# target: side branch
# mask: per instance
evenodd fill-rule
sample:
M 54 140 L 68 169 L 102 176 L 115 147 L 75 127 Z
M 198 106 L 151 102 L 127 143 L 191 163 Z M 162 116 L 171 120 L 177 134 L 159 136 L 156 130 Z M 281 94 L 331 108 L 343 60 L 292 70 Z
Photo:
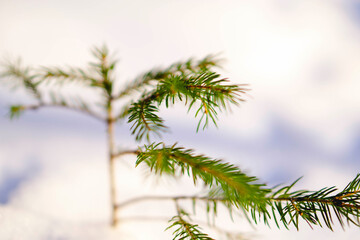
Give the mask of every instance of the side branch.
M 82 113 L 92 117 L 99 120 L 103 122 L 107 120 L 106 119 L 95 113 L 89 110 L 84 109 L 66 105 L 54 103 L 39 103 L 41 104 L 27 105 L 15 105 L 11 106 L 11 117 L 18 115 L 22 112 L 26 110 L 36 110 L 40 108 L 49 107 L 55 107 L 67 109 Z
M 301 197 L 297 198 L 287 197 L 289 198 L 284 197 L 281 197 L 277 198 L 270 198 L 270 200 L 277 202 L 288 202 L 295 203 L 315 203 L 331 205 L 339 207 L 345 207 L 349 208 L 356 209 L 360 210 L 360 205 L 345 203 L 347 201 L 342 201 L 342 198 L 337 197 L 333 197 L 325 199 L 317 198 L 303 198 Z M 356 194 L 355 192 L 351 193 L 348 193 L 349 196 Z
M 297 229 L 298 227 L 299 217 L 306 221 L 309 225 L 317 225 L 322 226 L 323 222 L 331 231 L 333 226 L 333 220 L 332 215 L 335 215 L 341 226 L 344 227 L 344 221 L 351 223 L 357 226 L 360 226 L 360 192 L 359 188 L 360 184 L 360 174 L 358 174 L 343 190 L 336 194 L 333 193 L 338 190 L 334 187 L 327 187 L 317 191 L 308 191 L 304 190 L 292 192 L 289 191 L 299 179 L 289 186 L 281 188 L 269 198 L 272 203 L 273 213 L 276 209 L 280 217 L 280 219 L 286 227 L 292 223 Z M 276 221 L 276 217 L 274 213 L 274 217 Z
M 80 68 L 74 68 L 62 69 L 58 67 L 43 67 L 37 75 L 41 80 L 42 81 L 46 81 L 51 82 L 49 81 L 54 80 L 59 83 L 63 83 L 67 81 L 77 81 L 81 83 L 85 83 L 91 86 L 97 86 L 97 85 L 100 81 L 101 80 L 88 76 L 90 75 Z
M 174 237 L 173 240 L 181 240 L 185 239 L 198 240 L 214 240 L 214 239 L 210 237 L 205 233 L 202 232 L 200 227 L 196 224 L 193 224 L 189 221 L 191 221 L 189 214 L 182 209 L 180 207 L 177 201 L 175 201 L 177 213 L 176 217 L 175 215 L 170 221 L 171 225 L 165 229 L 168 230 L 172 228 L 176 228 L 175 229 L 173 233 Z
M 210 71 L 211 68 L 215 67 L 219 67 L 220 63 L 220 59 L 216 59 L 216 57 L 210 55 L 200 60 L 196 61 L 192 59 L 187 60 L 189 61 L 175 63 L 166 68 L 161 69 L 161 68 L 151 70 L 142 74 L 134 79 L 131 84 L 127 86 L 120 92 L 115 97 L 115 99 L 119 99 L 130 94 L 135 91 L 140 91 L 143 87 L 151 85 L 153 81 L 157 82 L 167 78 L 172 75 L 176 75 L 188 73 L 193 73 L 201 71 Z
M 124 150 L 126 151 L 121 151 L 112 155 L 114 156 L 112 157 L 116 158 L 120 157 L 124 155 L 129 155 L 134 154 L 132 155 L 137 155 L 141 152 L 138 150 Z
M 163 102 L 167 108 L 178 100 L 184 101 L 189 110 L 197 107 L 195 117 L 199 116 L 199 122 L 197 127 L 197 131 L 203 122 L 203 130 L 209 125 L 209 119 L 217 126 L 217 117 L 218 111 L 227 110 L 231 103 L 236 105 L 245 100 L 240 96 L 250 89 L 244 88 L 240 85 L 229 85 L 227 79 L 219 79 L 220 75 L 214 72 L 206 71 L 188 74 L 183 73 L 179 75 L 171 74 L 165 78 L 160 80 L 153 91 L 145 92 L 137 102 L 133 103 L 126 113 L 129 114 L 128 122 L 133 123 L 132 128 L 132 134 L 135 134 L 137 140 L 141 140 L 144 135 L 148 140 L 151 133 L 158 134 L 165 129 L 162 119 L 158 115 L 159 107 Z
M 270 189 L 266 189 L 264 185 L 256 183 L 257 179 L 255 177 L 249 176 L 240 171 L 240 169 L 233 165 L 217 159 L 212 159 L 206 156 L 196 154 L 190 149 L 185 149 L 181 147 L 176 147 L 176 145 L 169 147 L 164 146 L 160 147 L 160 143 L 156 144 L 154 143 L 145 147 L 145 150 L 139 154 L 136 164 L 138 165 L 143 162 L 149 166 L 155 173 L 162 174 L 168 174 L 174 176 L 177 172 L 186 173 L 193 179 L 195 185 L 198 180 L 202 180 L 208 187 L 220 187 L 219 192 L 223 196 L 239 206 L 248 207 L 259 209 L 265 207 L 266 200 L 266 196 L 270 191 Z
M 205 196 L 199 196 L 195 195 L 191 196 L 184 195 L 176 196 L 160 196 L 152 195 L 154 196 L 148 195 L 150 196 L 144 196 L 132 198 L 125 201 L 117 205 L 117 208 L 123 208 L 128 206 L 131 205 L 139 203 L 139 202 L 156 200 L 159 201 L 169 201 L 188 200 L 192 200 L 211 201 L 226 201 L 226 199 L 222 198 L 216 198 Z

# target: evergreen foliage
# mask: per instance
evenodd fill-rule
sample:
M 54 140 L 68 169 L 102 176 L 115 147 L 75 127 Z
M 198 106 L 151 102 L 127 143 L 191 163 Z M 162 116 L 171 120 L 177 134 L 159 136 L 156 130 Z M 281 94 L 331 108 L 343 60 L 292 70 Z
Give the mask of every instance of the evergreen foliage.
M 331 230 L 334 223 L 332 215 L 335 215 L 339 223 L 344 227 L 344 220 L 349 224 L 353 224 L 359 226 L 360 208 L 360 192 L 359 188 L 360 184 L 360 175 L 358 174 L 344 189 L 336 194 L 333 193 L 337 191 L 337 187 L 326 187 L 316 191 L 311 191 L 303 190 L 291 192 L 290 191 L 297 181 L 295 181 L 292 185 L 281 188 L 273 194 L 271 198 L 273 201 L 272 209 L 276 209 L 280 216 L 280 220 L 286 228 L 292 223 L 298 230 L 299 226 L 299 217 L 306 221 L 310 226 L 323 224 Z M 276 223 L 277 224 L 275 212 L 273 212 Z
M 172 223 L 166 230 L 173 228 L 176 228 L 173 233 L 174 237 L 173 239 L 176 240 L 213 240 L 215 239 L 211 238 L 206 234 L 201 232 L 199 226 L 195 224 L 191 224 L 190 222 L 185 219 L 185 217 L 189 218 L 189 214 L 187 214 L 184 210 L 180 209 L 178 211 L 178 215 L 174 216 L 169 222 Z
M 219 187 L 216 192 L 221 192 L 224 199 L 236 206 L 247 209 L 252 208 L 262 212 L 266 211 L 266 194 L 271 190 L 263 188 L 265 186 L 257 183 L 256 177 L 250 177 L 243 173 L 235 166 L 220 160 L 214 159 L 201 155 L 194 154 L 192 150 L 181 148 L 174 145 L 170 147 L 164 147 L 160 148 L 161 143 L 145 146 L 145 150 L 138 155 L 137 165 L 144 162 L 153 170 L 157 173 L 166 173 L 175 176 L 176 172 L 181 175 L 187 174 L 192 178 L 195 185 L 199 179 L 208 187 Z
M 301 219 L 311 226 L 315 225 L 324 226 L 332 230 L 336 220 L 342 227 L 346 223 L 359 226 L 360 208 L 360 175 L 356 176 L 341 192 L 334 187 L 326 187 L 317 191 L 292 191 L 297 181 L 290 185 L 280 188 L 272 188 L 261 182 L 255 176 L 249 176 L 236 166 L 219 159 L 214 159 L 201 154 L 196 154 L 194 150 L 162 143 L 157 143 L 152 140 L 153 135 L 160 135 L 168 129 L 163 120 L 159 115 L 159 107 L 164 104 L 167 108 L 182 101 L 190 112 L 193 108 L 198 121 L 197 130 L 207 128 L 212 122 L 216 127 L 219 112 L 228 110 L 231 105 L 235 106 L 244 101 L 243 96 L 247 90 L 246 85 L 231 84 L 213 70 L 220 64 L 212 55 L 198 61 L 192 60 L 175 63 L 166 68 L 159 68 L 143 73 L 118 92 L 114 87 L 115 81 L 114 71 L 117 63 L 109 55 L 106 46 L 92 50 L 96 61 L 89 64 L 88 69 L 51 67 L 33 68 L 23 68 L 20 61 L 6 64 L 2 73 L 4 79 L 15 79 L 12 84 L 26 89 L 35 100 L 35 104 L 17 104 L 10 106 L 10 118 L 17 117 L 27 110 L 33 110 L 45 107 L 60 107 L 81 112 L 102 121 L 107 126 L 110 173 L 110 186 L 112 210 L 112 226 L 117 225 L 117 211 L 130 204 L 149 199 L 168 200 L 174 201 L 177 209 L 177 215 L 170 220 L 170 226 L 166 229 L 173 230 L 174 240 L 187 239 L 214 239 L 201 231 L 199 225 L 191 223 L 190 215 L 179 206 L 178 200 L 197 202 L 202 201 L 206 203 L 208 213 L 216 215 L 218 203 L 224 205 L 230 212 L 237 211 L 243 212 L 248 218 L 256 223 L 262 221 L 268 225 L 272 221 L 279 227 L 281 222 L 287 229 L 291 224 L 298 229 Z M 116 158 L 125 154 L 134 154 L 138 156 L 135 165 L 146 164 L 154 174 L 164 174 L 175 177 L 186 175 L 193 179 L 195 185 L 202 184 L 208 188 L 207 194 L 202 196 L 144 196 L 121 203 L 117 202 L 116 193 L 114 163 Z M 131 125 L 131 132 L 137 142 L 146 138 L 148 143 L 136 150 L 130 149 L 115 151 L 114 124 L 125 117 Z M 91 103 L 78 97 L 62 96 L 56 90 L 59 86 L 75 82 L 100 94 L 101 98 L 98 103 Z M 119 109 L 115 109 L 115 102 L 125 97 L 133 98 L 130 102 Z M 39 87 L 45 84 L 49 87 L 43 89 Z

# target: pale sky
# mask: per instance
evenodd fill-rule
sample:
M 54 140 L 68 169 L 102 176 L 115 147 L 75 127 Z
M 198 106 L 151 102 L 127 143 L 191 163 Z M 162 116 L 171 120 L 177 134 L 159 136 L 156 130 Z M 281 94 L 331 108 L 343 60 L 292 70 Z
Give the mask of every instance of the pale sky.
M 360 142 L 360 73 L 358 66 L 360 59 L 360 1 L 321 1 L 249 0 L 237 1 L 194 0 L 118 1 L 110 0 L 98 1 L 0 0 L 0 58 L 22 58 L 24 63 L 34 66 L 59 66 L 68 65 L 83 66 L 91 60 L 89 48 L 106 43 L 120 60 L 117 75 L 119 81 L 125 83 L 141 72 L 191 57 L 199 58 L 218 52 L 226 61 L 222 73 L 233 82 L 249 84 L 252 91 L 245 97 L 248 101 L 228 114 L 220 115 L 219 129 L 212 128 L 195 134 L 196 124 L 191 115 L 186 115 L 186 111 L 169 109 L 162 114 L 173 132 L 164 136 L 164 141 L 195 149 L 202 153 L 232 162 L 271 185 L 289 183 L 303 175 L 301 187 L 313 190 L 334 185 L 342 187 L 359 172 Z M 104 127 L 97 122 L 72 112 L 48 110 L 27 113 L 19 120 L 10 122 L 6 117 L 6 106 L 26 99 L 23 92 L 10 92 L 3 84 L 0 88 L 0 162 L 0 222 L 8 226 L 0 234 L 5 239 L 66 239 L 116 239 L 120 236 L 127 239 L 170 239 L 166 236 L 154 232 L 166 229 L 166 223 L 143 225 L 144 233 L 138 233 L 136 225 L 126 225 L 114 232 L 108 231 L 105 222 L 108 216 L 107 173 Z M 271 229 L 260 226 L 258 232 L 242 226 L 255 239 L 306 239 L 310 237 L 333 239 L 349 239 L 360 231 L 353 227 L 344 231 L 312 230 L 305 226 L 299 232 Z M 127 176 L 129 170 L 119 169 L 132 183 L 122 183 L 123 199 L 139 192 L 177 193 L 187 189 L 188 183 L 174 191 L 176 184 L 166 182 L 155 190 L 149 190 L 155 180 L 144 187 L 141 171 Z M 120 146 L 134 146 L 126 125 L 119 127 L 118 138 Z M 17 227 L 18 223 L 28 226 L 23 232 Z M 90 233 L 85 231 L 91 223 L 95 226 Z M 133 168 L 133 158 L 126 163 Z M 33 238 L 21 238 L 26 233 Z M 84 198 L 91 200 L 84 203 Z

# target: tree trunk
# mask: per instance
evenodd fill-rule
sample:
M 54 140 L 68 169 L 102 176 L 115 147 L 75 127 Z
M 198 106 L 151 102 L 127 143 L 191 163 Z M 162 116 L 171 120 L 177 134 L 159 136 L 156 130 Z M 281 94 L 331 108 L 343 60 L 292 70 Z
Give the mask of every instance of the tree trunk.
M 114 122 L 112 114 L 112 105 L 110 101 L 108 108 L 108 113 L 107 132 L 108 144 L 109 160 L 109 164 L 110 190 L 111 212 L 111 224 L 114 228 L 117 224 L 117 202 L 116 189 L 115 168 L 115 158 L 114 137 Z

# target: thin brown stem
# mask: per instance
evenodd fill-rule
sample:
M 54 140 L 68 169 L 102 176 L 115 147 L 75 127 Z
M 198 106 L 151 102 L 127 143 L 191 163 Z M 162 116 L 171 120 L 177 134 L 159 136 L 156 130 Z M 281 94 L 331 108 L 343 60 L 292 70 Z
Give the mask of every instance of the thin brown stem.
M 148 195 L 150 196 L 142 196 L 129 199 L 117 205 L 118 209 L 126 207 L 130 205 L 136 204 L 140 202 L 147 201 L 157 200 L 164 201 L 169 201 L 188 200 L 192 200 L 213 201 L 227 201 L 227 199 L 223 198 L 213 198 L 206 196 L 199 196 L 195 195 L 189 196 L 184 195 L 174 196 L 160 196 L 152 195 L 154 196 Z M 309 198 L 304 199 L 288 198 L 269 198 L 269 200 L 274 201 L 288 201 L 292 203 L 293 204 L 297 202 L 315 202 L 322 203 L 330 205 L 334 205 L 334 202 L 330 200 L 311 199 Z M 341 206 L 347 207 L 355 209 L 360 209 L 360 207 L 355 205 L 348 204 L 342 203 Z
M 130 155 L 132 154 L 137 155 L 141 152 L 138 150 L 124 150 L 126 151 L 122 151 L 114 154 L 113 157 L 116 158 L 120 157 L 124 155 Z
M 340 206 L 355 209 L 360 209 L 360 206 L 350 204 L 342 203 L 339 204 L 337 203 L 336 202 L 337 199 L 329 199 L 305 198 L 300 198 L 302 199 L 296 198 L 272 198 L 269 200 L 276 201 L 289 201 L 293 203 L 296 202 L 312 202 L 325 204 L 329 205 Z
M 108 112 L 107 131 L 108 145 L 109 157 L 109 161 L 110 193 L 110 199 L 112 211 L 111 212 L 111 224 L 114 228 L 117 224 L 117 210 L 118 208 L 116 202 L 117 201 L 116 190 L 115 168 L 115 162 L 114 151 L 115 147 L 114 138 L 114 123 L 112 114 L 112 102 L 110 98 L 108 106 Z
M 104 122 L 105 120 L 104 118 L 89 110 L 87 110 L 75 107 L 60 104 L 48 103 L 39 103 L 41 104 L 36 104 L 32 105 L 24 106 L 24 110 L 36 110 L 40 108 L 49 107 L 57 107 L 71 110 L 85 114 L 101 121 Z
M 145 124 L 146 129 L 149 131 L 151 131 L 151 129 L 148 124 L 144 116 L 144 114 L 141 114 L 141 119 L 142 119 L 144 124 Z
M 342 200 L 344 198 L 349 197 L 356 194 L 360 193 L 360 190 L 358 190 L 356 191 L 350 192 L 346 194 L 342 195 L 336 198 L 339 200 Z
M 220 198 L 212 198 L 204 196 L 202 197 L 194 195 L 192 196 L 185 196 L 187 195 L 181 196 L 157 196 L 153 195 L 155 196 L 144 196 L 132 198 L 121 203 L 117 205 L 117 207 L 118 209 L 126 207 L 130 205 L 145 201 L 158 200 L 163 200 L 167 201 L 172 200 L 170 201 L 187 200 L 194 200 L 213 201 L 223 201 L 226 199 Z

